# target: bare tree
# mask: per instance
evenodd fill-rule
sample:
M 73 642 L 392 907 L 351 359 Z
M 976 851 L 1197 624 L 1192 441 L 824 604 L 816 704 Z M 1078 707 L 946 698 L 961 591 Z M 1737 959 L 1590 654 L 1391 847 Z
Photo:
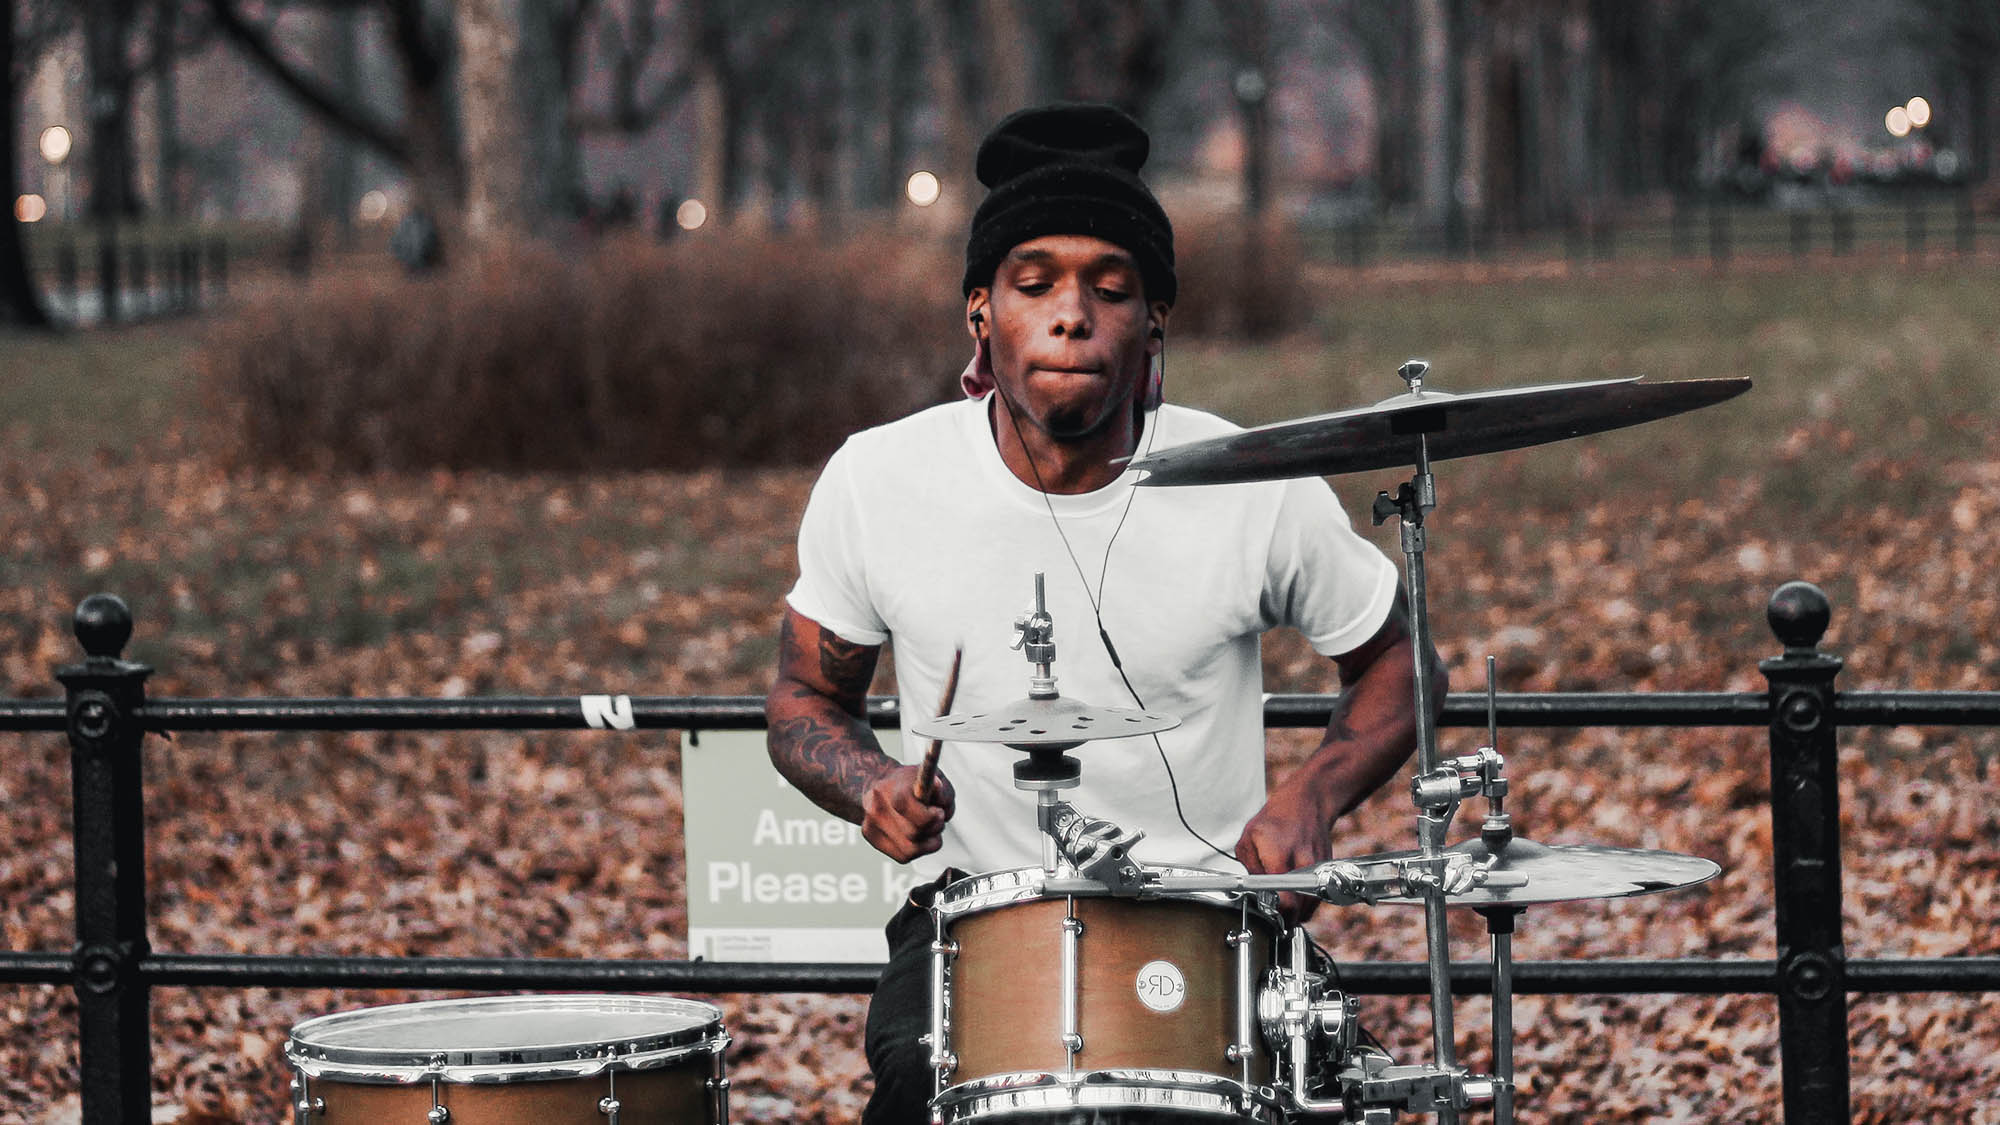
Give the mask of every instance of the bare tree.
M 20 223 L 13 210 L 13 202 L 19 193 L 18 133 L 21 111 L 20 91 L 29 70 L 27 63 L 36 58 L 50 28 L 38 25 L 33 7 L 22 0 L 9 0 L 4 13 L 0 13 L 0 203 L 6 204 L 6 213 L 0 216 L 0 325 L 46 328 L 51 323 L 40 302 L 27 264 Z M 17 44 L 17 21 L 27 25 Z
M 206 0 L 218 29 L 237 51 L 294 96 L 309 112 L 406 171 L 419 209 L 454 221 L 463 205 L 465 180 L 451 87 L 454 46 L 450 9 L 424 0 L 322 0 L 321 7 L 374 11 L 383 19 L 401 88 L 404 114 L 397 120 L 387 119 L 365 101 L 344 92 L 278 43 L 267 18 L 253 19 L 240 0 Z

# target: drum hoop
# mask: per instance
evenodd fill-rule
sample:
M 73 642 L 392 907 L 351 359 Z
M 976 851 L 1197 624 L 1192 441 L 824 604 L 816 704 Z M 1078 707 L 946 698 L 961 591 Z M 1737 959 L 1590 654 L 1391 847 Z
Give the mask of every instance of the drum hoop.
M 1025 902 L 1059 900 L 1072 895 L 1048 893 L 1043 885 L 1049 876 L 1044 868 L 1034 866 L 980 873 L 952 882 L 939 891 L 933 903 L 933 911 L 949 921 L 961 915 L 999 909 Z M 1179 891 L 1139 896 L 1114 896 L 1106 894 L 1074 897 L 1118 897 L 1127 902 L 1186 902 L 1236 911 L 1247 898 L 1251 912 L 1276 927 L 1283 927 L 1282 917 L 1258 895 L 1224 891 Z M 1144 864 L 1145 871 L 1172 876 L 1207 876 L 1216 874 L 1211 870 L 1178 865 Z
M 473 997 L 381 1006 L 317 1017 L 296 1024 L 284 1051 L 290 1064 L 309 1077 L 372 1084 L 414 1084 L 435 1079 L 456 1084 L 520 1082 L 587 1077 L 610 1071 L 633 1071 L 663 1068 L 690 1056 L 718 1054 L 731 1040 L 722 1030 L 720 1010 L 713 1005 L 674 997 L 585 995 Z M 699 1020 L 664 1032 L 600 1040 L 513 1046 L 394 1048 L 316 1041 L 315 1036 L 362 1027 L 421 1019 L 447 1010 L 529 1014 L 549 1011 L 623 1013 L 639 1012 Z
M 1083 1072 L 1072 1078 L 1049 1072 L 1031 1071 L 987 1076 L 946 1088 L 931 1103 L 947 1123 L 984 1116 L 1063 1110 L 1167 1110 L 1260 1122 L 1276 1121 L 1276 1091 L 1268 1087 L 1251 1088 L 1228 1078 L 1204 1072 L 1164 1069 L 1125 1068 Z

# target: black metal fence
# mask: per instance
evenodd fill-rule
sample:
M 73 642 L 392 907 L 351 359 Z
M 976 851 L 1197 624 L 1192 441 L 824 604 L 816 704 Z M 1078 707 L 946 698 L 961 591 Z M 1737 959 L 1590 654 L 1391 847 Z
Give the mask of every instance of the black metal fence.
M 1669 208 L 1654 212 L 1623 209 L 1530 228 L 1472 226 L 1455 242 L 1438 230 L 1402 225 L 1373 217 L 1333 222 L 1305 221 L 1310 249 L 1319 259 L 1356 268 L 1446 256 L 1487 260 L 1562 259 L 1575 263 L 1660 260 L 1701 261 L 1720 267 L 1738 258 L 1804 262 L 1822 255 L 1838 258 L 1870 254 L 1899 254 L 1906 261 L 1942 260 L 2000 249 L 2000 213 L 1980 211 L 1971 189 L 1910 189 L 1869 198 L 1801 198 L 1778 203 L 1725 198 L 1676 197 Z
M 229 286 L 230 246 L 220 234 L 182 233 L 130 233 L 121 238 L 118 228 L 98 225 L 54 232 L 38 242 L 35 255 L 43 300 L 55 317 L 69 324 L 108 324 L 190 314 L 225 300 Z
M 147 937 L 142 742 L 147 732 L 220 731 L 580 730 L 602 725 L 602 716 L 576 697 L 453 699 L 152 699 L 143 690 L 150 668 L 120 658 L 133 624 L 122 601 L 96 594 L 77 607 L 74 628 L 87 656 L 58 672 L 65 700 L 0 700 L 0 731 L 66 732 L 72 749 L 76 944 L 71 952 L 0 951 L 0 983 L 72 984 L 78 998 L 82 1119 L 85 1125 L 135 1125 L 151 1120 L 150 991 L 158 986 L 659 990 L 697 992 L 868 992 L 878 966 L 792 963 L 762 964 L 629 960 L 308 957 L 179 953 L 153 950 Z M 1831 617 L 1827 599 L 1816 587 L 1795 581 L 1775 591 L 1768 616 L 1783 652 L 1759 664 L 1768 686 L 1764 692 L 1502 694 L 1498 721 L 1509 727 L 1571 728 L 1593 726 L 1765 727 L 1769 730 L 1776 903 L 1776 959 L 1680 959 L 1522 962 L 1515 969 L 1515 988 L 1526 993 L 1761 993 L 1778 997 L 1785 1119 L 1798 1125 L 1849 1121 L 1848 993 L 2000 991 L 2000 957 L 1848 960 L 1842 946 L 1837 731 L 1848 726 L 2000 725 L 2000 692 L 1837 691 L 1841 661 L 1817 648 Z M 739 697 L 631 698 L 632 729 L 758 729 L 764 724 L 761 700 Z M 1363 994 L 1421 994 L 1428 990 L 1427 967 L 1419 961 L 1343 966 L 1343 986 Z M 1317 727 L 1329 719 L 1332 696 L 1281 695 L 1266 702 L 1266 727 Z M 1456 695 L 1446 699 L 1442 722 L 1453 727 L 1484 724 L 1484 696 Z M 1488 989 L 1484 962 L 1462 962 L 1453 965 L 1454 990 L 1472 995 Z M 898 722 L 893 699 L 871 699 L 870 720 L 882 727 Z

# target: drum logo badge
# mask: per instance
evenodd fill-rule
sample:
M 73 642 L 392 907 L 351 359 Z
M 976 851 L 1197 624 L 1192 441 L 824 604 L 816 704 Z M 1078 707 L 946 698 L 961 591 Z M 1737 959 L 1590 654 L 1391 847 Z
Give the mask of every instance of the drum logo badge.
M 1168 961 L 1154 959 L 1141 967 L 1136 978 L 1136 989 L 1139 1000 L 1153 1011 L 1165 1013 L 1177 1010 L 1185 1001 L 1187 992 L 1185 979 L 1179 967 Z

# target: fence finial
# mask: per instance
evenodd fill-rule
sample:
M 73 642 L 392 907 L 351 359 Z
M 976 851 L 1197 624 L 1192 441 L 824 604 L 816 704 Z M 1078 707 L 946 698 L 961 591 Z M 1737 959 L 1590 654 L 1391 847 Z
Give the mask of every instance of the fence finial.
M 119 658 L 133 631 L 133 620 L 129 609 L 122 599 L 110 594 L 99 593 L 88 596 L 78 605 L 73 617 L 73 630 L 89 657 Z
M 1767 619 L 1774 634 L 1785 646 L 1788 654 L 1803 654 L 1815 652 L 1830 623 L 1830 601 L 1822 590 L 1810 582 L 1795 580 L 1778 587 L 1767 604 Z

